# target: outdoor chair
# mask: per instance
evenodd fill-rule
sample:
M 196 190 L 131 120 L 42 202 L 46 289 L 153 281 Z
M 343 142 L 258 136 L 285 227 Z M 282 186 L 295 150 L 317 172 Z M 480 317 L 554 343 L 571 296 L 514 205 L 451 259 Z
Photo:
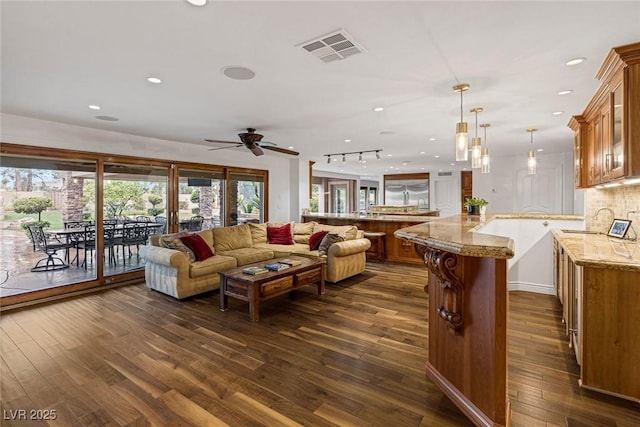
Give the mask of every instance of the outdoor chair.
M 190 231 L 199 231 L 202 229 L 202 225 L 204 221 L 204 217 L 202 216 L 196 215 L 198 216 L 193 216 L 189 221 L 187 226 L 187 230 Z
M 158 224 L 164 224 L 162 225 L 164 226 L 155 228 L 154 233 L 155 234 L 166 234 L 167 230 L 167 218 L 162 216 L 156 216 L 155 219 L 155 223 Z
M 56 256 L 58 250 L 64 250 L 68 251 L 69 247 L 73 247 L 73 243 L 65 243 L 61 242 L 56 239 L 52 239 L 48 237 L 41 226 L 35 225 L 28 225 L 27 227 L 31 236 L 35 248 L 45 253 L 48 257 L 39 260 L 31 270 L 32 272 L 49 271 L 64 269 L 70 267 L 62 259 Z
M 122 235 L 118 243 L 122 245 L 123 253 L 123 259 L 124 257 L 124 251 L 126 246 L 128 249 L 128 253 L 129 259 L 132 255 L 131 246 L 135 245 L 137 250 L 139 250 L 139 246 L 147 244 L 149 229 L 145 223 L 132 223 L 130 224 L 125 224 L 122 230 Z M 139 258 L 139 253 L 137 255 Z
M 96 231 L 95 226 L 86 226 L 82 238 L 77 241 L 76 246 L 78 251 L 83 250 L 84 252 L 83 267 L 87 269 L 87 259 L 93 260 L 93 253 L 96 248 Z M 107 252 L 110 265 L 116 263 L 115 250 L 115 225 L 111 224 L 106 224 L 103 226 L 104 232 L 104 236 L 103 240 L 104 246 L 104 250 Z M 77 265 L 79 262 L 79 257 L 77 257 Z

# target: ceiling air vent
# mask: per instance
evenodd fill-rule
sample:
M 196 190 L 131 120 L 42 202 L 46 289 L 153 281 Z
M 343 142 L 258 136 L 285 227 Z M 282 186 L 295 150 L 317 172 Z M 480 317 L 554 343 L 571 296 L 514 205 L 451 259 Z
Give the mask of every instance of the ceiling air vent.
M 452 176 L 452 172 L 448 171 L 449 172 L 438 172 L 438 176 L 440 177 L 441 176 Z
M 364 49 L 356 43 L 354 39 L 344 30 L 340 30 L 297 45 L 297 47 L 301 47 L 321 60 L 326 63 L 344 59 L 353 55 L 364 52 Z

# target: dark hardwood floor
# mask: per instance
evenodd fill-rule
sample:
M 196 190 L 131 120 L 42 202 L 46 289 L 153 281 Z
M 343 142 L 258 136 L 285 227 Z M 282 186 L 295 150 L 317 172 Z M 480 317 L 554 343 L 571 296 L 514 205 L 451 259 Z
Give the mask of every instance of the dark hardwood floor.
M 253 426 L 301 425 L 310 426 L 468 426 L 471 422 L 426 378 L 424 366 L 427 356 L 426 271 L 423 267 L 388 263 L 371 263 L 364 274 L 337 284 L 328 284 L 325 296 L 314 295 L 314 287 L 262 303 L 259 323 L 250 323 L 247 304 L 231 298 L 228 312 L 220 312 L 218 291 L 180 302 L 136 284 L 34 307 L 4 312 L 0 320 L 2 426 L 51 425 L 69 426 L 208 425 Z M 509 358 L 509 395 L 514 426 L 640 426 L 640 405 L 578 388 L 578 369 L 572 350 L 568 348 L 560 318 L 560 306 L 554 297 L 522 292 L 510 293 Z M 31 417 L 52 416 L 55 410 L 55 420 L 35 420 Z

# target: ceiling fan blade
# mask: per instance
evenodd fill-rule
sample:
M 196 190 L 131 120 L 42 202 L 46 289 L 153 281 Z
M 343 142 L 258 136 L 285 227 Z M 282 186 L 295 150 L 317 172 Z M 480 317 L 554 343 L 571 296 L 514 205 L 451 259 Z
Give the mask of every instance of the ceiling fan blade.
M 299 155 L 299 153 L 295 151 L 283 148 L 276 146 L 263 146 L 263 148 L 273 151 L 274 151 L 286 154 L 297 156 Z
M 243 143 L 234 143 L 235 145 L 235 147 L 226 146 L 222 147 L 217 147 L 208 149 L 208 151 L 214 151 L 224 149 L 240 147 L 244 145 Z M 218 142 L 225 142 L 223 141 L 215 141 Z
M 264 153 L 260 147 L 256 144 L 246 144 L 246 147 L 250 150 L 252 151 L 255 156 L 260 156 L 264 154 Z M 269 147 L 264 147 L 267 148 Z
M 206 142 L 219 143 L 235 144 L 238 145 L 238 144 L 242 145 L 242 143 L 235 141 L 236 142 L 228 141 L 218 140 L 208 139 L 204 139 Z

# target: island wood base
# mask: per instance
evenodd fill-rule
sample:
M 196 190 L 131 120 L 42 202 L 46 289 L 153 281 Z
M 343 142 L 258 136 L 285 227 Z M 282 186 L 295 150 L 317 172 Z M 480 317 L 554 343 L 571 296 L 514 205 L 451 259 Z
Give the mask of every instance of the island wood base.
M 426 367 L 426 374 L 476 426 L 505 426 L 510 424 L 510 408 L 507 402 L 506 388 L 507 382 L 507 260 L 482 257 L 463 256 L 426 246 L 416 245 L 416 249 L 422 256 L 429 270 L 429 281 L 426 290 L 429 296 L 429 357 Z

